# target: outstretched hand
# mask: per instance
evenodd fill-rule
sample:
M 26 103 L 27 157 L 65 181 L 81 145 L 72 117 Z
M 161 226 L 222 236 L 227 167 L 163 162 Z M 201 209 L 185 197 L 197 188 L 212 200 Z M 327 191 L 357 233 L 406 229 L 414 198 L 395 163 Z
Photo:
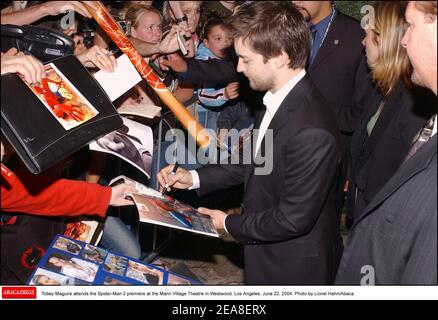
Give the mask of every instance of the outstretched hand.
M 45 76 L 45 72 L 43 64 L 37 59 L 30 55 L 26 55 L 22 52 L 18 52 L 16 48 L 12 48 L 5 53 L 1 55 L 1 74 L 12 73 L 17 72 L 21 74 L 27 82 L 31 84 L 40 82 Z
M 167 55 L 167 59 L 160 59 L 160 63 L 161 65 L 171 69 L 176 72 L 181 73 L 187 72 L 188 68 L 187 63 L 183 57 L 181 57 L 178 53 L 175 53 Z
M 86 67 L 96 67 L 107 72 L 114 72 L 114 68 L 116 67 L 117 63 L 115 57 L 107 50 L 95 44 L 94 46 L 77 55 L 78 60 Z
M 126 198 L 127 193 L 134 193 L 138 191 L 134 188 L 134 187 L 124 183 L 112 187 L 112 190 L 111 197 L 109 205 L 114 206 L 123 206 L 132 205 L 134 204 L 133 200 L 129 199 Z
M 235 99 L 239 97 L 239 84 L 238 82 L 234 82 L 227 85 L 224 91 L 224 94 L 227 99 L 231 100 Z

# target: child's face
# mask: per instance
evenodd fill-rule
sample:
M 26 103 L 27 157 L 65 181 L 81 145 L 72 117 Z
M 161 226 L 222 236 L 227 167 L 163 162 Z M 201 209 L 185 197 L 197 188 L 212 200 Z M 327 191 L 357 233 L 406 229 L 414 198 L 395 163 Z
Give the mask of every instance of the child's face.
M 154 12 L 150 12 L 146 11 L 141 16 L 137 27 L 132 29 L 132 36 L 148 43 L 157 44 L 161 41 L 162 35 L 162 21 L 160 16 Z
M 209 33 L 208 38 L 204 40 L 204 44 L 207 48 L 211 50 L 214 55 L 221 59 L 226 57 L 227 49 L 231 47 L 233 43 L 233 38 L 228 35 L 228 34 L 221 25 L 217 25 L 212 28 Z
M 201 2 L 197 1 L 183 1 L 181 4 L 181 8 L 183 12 L 184 15 L 187 16 L 187 23 L 191 33 L 195 32 L 199 22 L 200 18 L 201 8 L 200 10 Z

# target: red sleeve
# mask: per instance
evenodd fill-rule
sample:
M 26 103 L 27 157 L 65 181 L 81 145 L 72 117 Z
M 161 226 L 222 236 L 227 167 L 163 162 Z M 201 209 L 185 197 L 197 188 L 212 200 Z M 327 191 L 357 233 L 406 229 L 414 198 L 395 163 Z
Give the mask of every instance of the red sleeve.
M 62 179 L 58 179 L 42 175 L 29 176 L 25 175 L 19 177 L 9 170 L 2 164 L 1 167 L 2 174 L 1 189 L 1 210 L 6 211 L 24 212 L 30 214 L 52 216 L 76 216 L 85 214 L 94 215 L 105 216 L 110 200 L 112 191 L 110 187 L 104 187 L 96 184 L 79 181 Z

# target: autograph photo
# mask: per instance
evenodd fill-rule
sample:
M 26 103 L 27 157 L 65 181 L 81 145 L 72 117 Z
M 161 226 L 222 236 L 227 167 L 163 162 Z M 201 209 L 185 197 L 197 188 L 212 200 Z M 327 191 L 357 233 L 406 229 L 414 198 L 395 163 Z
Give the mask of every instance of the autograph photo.
M 46 77 L 36 84 L 30 84 L 23 80 L 46 107 L 47 109 L 62 126 L 65 130 L 69 130 L 82 124 L 93 118 L 99 113 L 91 104 L 62 73 L 58 70 L 54 64 L 45 65 Z

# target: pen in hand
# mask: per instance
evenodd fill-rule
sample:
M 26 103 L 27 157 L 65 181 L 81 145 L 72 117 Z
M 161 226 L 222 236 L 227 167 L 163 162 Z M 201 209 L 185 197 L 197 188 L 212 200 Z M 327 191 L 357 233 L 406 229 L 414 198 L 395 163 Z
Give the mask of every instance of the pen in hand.
M 176 173 L 179 166 L 178 162 L 176 162 L 173 169 L 172 168 L 172 172 L 168 175 L 172 176 Z M 169 189 L 169 184 L 168 186 L 167 182 L 163 189 L 162 194 L 163 197 L 167 191 L 168 187 Z

